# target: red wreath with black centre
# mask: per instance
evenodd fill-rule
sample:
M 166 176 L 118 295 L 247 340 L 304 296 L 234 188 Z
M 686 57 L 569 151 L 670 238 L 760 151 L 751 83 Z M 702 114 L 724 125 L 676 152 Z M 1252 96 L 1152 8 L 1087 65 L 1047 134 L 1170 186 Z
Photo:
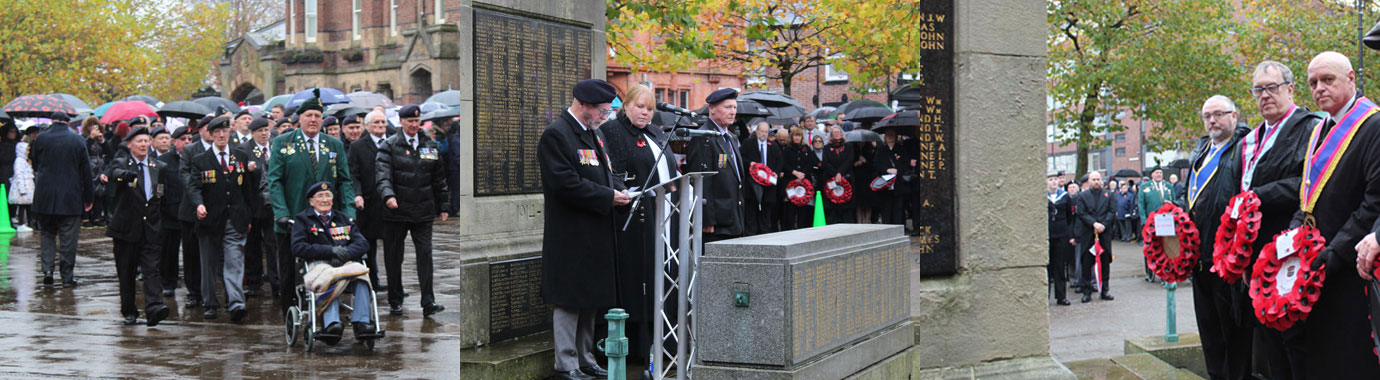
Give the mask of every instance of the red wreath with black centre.
M 850 183 L 845 179 L 831 180 L 826 183 L 826 188 L 825 195 L 830 201 L 836 204 L 843 204 L 851 200 L 853 193 Z
M 1156 211 L 1149 215 L 1142 230 L 1144 245 L 1143 252 L 1147 260 L 1148 265 L 1155 275 L 1167 282 L 1179 282 L 1187 280 L 1197 262 L 1199 255 L 1200 238 L 1198 229 L 1183 209 L 1171 203 L 1165 203 Z M 1168 214 L 1172 215 L 1175 226 L 1176 236 L 1180 244 L 1181 252 L 1177 257 L 1169 258 L 1165 251 L 1160 237 L 1155 236 L 1155 215 Z
M 1216 274 L 1229 284 L 1233 284 L 1242 279 L 1246 268 L 1251 264 L 1253 243 L 1258 237 L 1262 214 L 1259 210 L 1261 202 L 1258 196 L 1252 191 L 1246 191 L 1230 199 L 1220 219 L 1214 242 L 1211 272 Z
M 1250 282 L 1250 295 L 1255 316 L 1264 325 L 1282 332 L 1298 322 L 1307 318 L 1318 298 L 1326 276 L 1326 261 L 1315 270 L 1313 269 L 1314 261 L 1318 259 L 1325 245 L 1325 240 L 1317 229 L 1311 226 L 1305 226 L 1282 232 L 1263 248 L 1260 256 L 1255 262 Z M 1282 271 L 1293 271 L 1295 282 L 1282 290 L 1278 288 L 1276 277 Z M 1282 258 L 1278 256 L 1277 243 L 1289 241 L 1295 253 Z M 1291 231 L 1296 231 L 1290 240 L 1283 237 Z

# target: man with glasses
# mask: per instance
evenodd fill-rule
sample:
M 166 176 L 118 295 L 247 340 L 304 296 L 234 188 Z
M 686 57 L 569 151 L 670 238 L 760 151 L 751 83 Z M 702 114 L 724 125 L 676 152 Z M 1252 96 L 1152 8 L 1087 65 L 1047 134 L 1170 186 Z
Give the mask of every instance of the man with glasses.
M 1261 219 L 1257 237 L 1252 246 L 1252 252 L 1260 252 L 1272 237 L 1289 228 L 1290 221 L 1299 208 L 1299 187 L 1309 134 L 1323 118 L 1294 103 L 1294 77 L 1290 68 L 1279 62 L 1265 61 L 1256 66 L 1250 92 L 1264 120 L 1242 139 L 1240 144 L 1241 168 L 1240 191 L 1253 191 L 1261 200 Z M 1195 287 L 1222 286 L 1221 293 L 1228 293 L 1239 304 L 1229 305 L 1218 303 L 1214 307 L 1197 306 L 1198 321 L 1209 372 L 1213 377 L 1242 378 L 1249 373 L 1252 322 L 1247 317 L 1232 310 L 1250 310 L 1246 281 L 1239 281 L 1228 287 L 1218 278 L 1195 279 Z M 1282 333 L 1272 329 L 1258 329 L 1263 349 L 1268 354 L 1271 377 L 1277 379 L 1304 378 L 1302 327 L 1296 326 Z

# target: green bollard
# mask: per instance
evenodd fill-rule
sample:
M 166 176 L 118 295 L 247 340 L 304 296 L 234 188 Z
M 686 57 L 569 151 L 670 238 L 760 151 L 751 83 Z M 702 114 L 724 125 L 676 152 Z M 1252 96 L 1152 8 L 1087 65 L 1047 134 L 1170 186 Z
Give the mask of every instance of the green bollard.
M 622 308 L 613 308 L 604 316 L 608 323 L 608 338 L 601 341 L 600 348 L 608 359 L 607 368 L 609 380 L 626 380 L 627 365 L 626 358 L 629 353 L 629 345 L 625 330 L 625 322 L 630 317 Z
M 1163 286 L 1166 290 L 1167 310 L 1167 320 L 1166 325 L 1167 331 L 1164 340 L 1167 342 L 1179 342 L 1179 337 L 1176 326 L 1176 312 L 1175 291 L 1177 287 L 1177 282 L 1165 282 Z

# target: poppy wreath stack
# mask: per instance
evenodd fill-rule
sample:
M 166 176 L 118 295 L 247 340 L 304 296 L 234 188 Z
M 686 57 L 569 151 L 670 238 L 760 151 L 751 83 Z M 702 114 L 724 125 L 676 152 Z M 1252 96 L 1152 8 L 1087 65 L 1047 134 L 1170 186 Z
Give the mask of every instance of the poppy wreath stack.
M 850 183 L 845 179 L 840 179 L 836 181 L 831 179 L 826 185 L 827 189 L 825 193 L 828 199 L 835 204 L 844 204 L 851 200 L 853 193 Z
M 1199 257 L 1198 249 L 1200 242 L 1199 232 L 1195 225 L 1184 210 L 1176 205 L 1170 203 L 1166 203 L 1148 217 L 1142 232 L 1145 243 L 1143 251 L 1150 269 L 1162 280 L 1170 283 L 1184 281 L 1188 279 Z M 1166 214 L 1171 215 L 1175 225 L 1176 236 L 1180 244 L 1181 252 L 1177 257 L 1169 258 L 1164 249 L 1163 243 L 1155 233 L 1155 215 Z
M 793 205 L 802 207 L 807 205 L 812 201 L 812 197 L 814 190 L 810 181 L 805 179 L 797 179 L 787 183 L 786 191 L 788 198 Z
M 1283 232 L 1263 248 L 1260 256 L 1255 262 L 1250 283 L 1250 295 L 1256 318 L 1265 326 L 1281 331 L 1285 330 L 1307 317 L 1318 298 L 1326 275 L 1326 261 L 1314 270 L 1314 261 L 1318 259 L 1325 245 L 1325 240 L 1314 226 L 1304 226 Z M 1292 284 L 1278 282 L 1276 277 L 1284 273 L 1286 279 L 1293 278 Z M 1289 247 L 1278 247 L 1279 243 L 1286 243 Z M 1290 252 L 1281 257 L 1280 250 Z
M 1215 236 L 1214 249 L 1210 271 L 1218 275 L 1230 285 L 1241 279 L 1253 256 L 1252 247 L 1258 235 L 1262 213 L 1258 210 L 1262 202 L 1253 191 L 1247 191 L 1236 196 L 1228 201 L 1228 207 L 1223 214 Z
M 777 182 L 777 176 L 768 166 L 760 162 L 755 162 L 750 165 L 750 172 L 753 180 L 760 185 L 765 186 L 774 186 Z

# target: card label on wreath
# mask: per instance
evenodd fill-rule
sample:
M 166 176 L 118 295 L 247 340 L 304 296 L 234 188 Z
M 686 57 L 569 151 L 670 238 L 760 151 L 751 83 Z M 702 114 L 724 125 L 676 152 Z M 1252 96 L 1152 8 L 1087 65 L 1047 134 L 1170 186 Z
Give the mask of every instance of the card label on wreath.
M 1234 220 L 1239 218 L 1240 209 L 1242 204 L 1242 198 L 1237 198 L 1234 203 L 1231 213 L 1231 217 L 1230 218 Z
M 1294 236 L 1300 230 L 1296 229 L 1290 229 L 1276 238 L 1275 245 L 1278 259 L 1283 259 L 1296 253 L 1294 246 Z
M 1162 213 L 1160 214 L 1156 214 L 1154 218 L 1155 232 L 1156 236 L 1164 237 L 1165 236 L 1176 236 L 1176 228 L 1173 215 L 1169 213 Z
M 1298 257 L 1291 257 L 1283 262 L 1275 278 L 1275 284 L 1278 294 L 1283 295 L 1287 295 L 1293 290 L 1297 277 L 1298 273 L 1301 269 L 1301 259 Z

